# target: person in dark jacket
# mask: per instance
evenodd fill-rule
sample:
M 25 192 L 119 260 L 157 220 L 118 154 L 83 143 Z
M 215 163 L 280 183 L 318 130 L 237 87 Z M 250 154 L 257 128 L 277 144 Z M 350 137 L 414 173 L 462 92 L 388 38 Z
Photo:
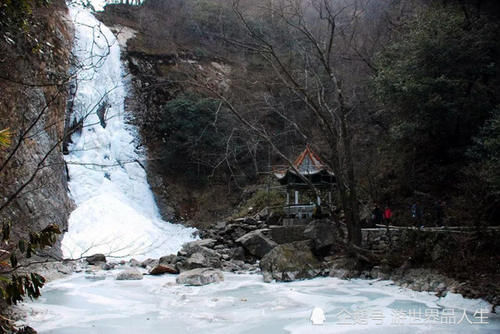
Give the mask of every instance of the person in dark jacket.
M 383 212 L 382 210 L 376 202 L 372 211 L 372 220 L 373 226 L 376 226 L 376 224 L 381 224 L 383 220 Z
M 417 225 L 420 225 L 422 220 L 423 215 L 421 205 L 420 207 L 420 203 L 416 202 L 414 202 L 411 207 L 411 214 L 413 219 Z

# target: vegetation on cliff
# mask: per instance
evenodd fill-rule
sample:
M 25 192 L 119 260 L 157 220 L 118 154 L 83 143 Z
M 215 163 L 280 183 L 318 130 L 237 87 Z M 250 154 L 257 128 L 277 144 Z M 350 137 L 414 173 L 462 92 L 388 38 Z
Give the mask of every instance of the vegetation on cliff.
M 257 2 L 237 1 L 169 1 L 149 0 L 140 7 L 108 6 L 102 17 L 106 23 L 130 26 L 138 33 L 126 44 L 136 80 L 137 108 L 146 111 L 137 115 L 146 144 L 153 152 L 152 157 L 167 165 L 179 163 L 179 156 L 166 159 L 162 153 L 173 149 L 186 128 L 180 128 L 161 140 L 150 132 L 144 121 L 150 113 L 152 122 L 171 113 L 170 106 L 190 91 L 202 101 L 208 94 L 223 104 L 184 126 L 212 129 L 218 136 L 218 144 L 211 145 L 210 154 L 214 159 L 190 159 L 202 151 L 203 142 L 183 145 L 185 168 L 181 174 L 172 169 L 160 169 L 169 178 L 190 174 L 192 185 L 233 182 L 238 187 L 254 183 L 274 165 L 286 163 L 282 155 L 293 158 L 307 142 L 327 162 L 341 179 L 338 202 L 350 221 L 357 221 L 356 213 L 367 203 L 379 202 L 394 208 L 394 224 L 412 224 L 409 206 L 418 201 L 427 224 L 435 224 L 436 203 L 444 203 L 447 222 L 454 224 L 494 224 L 498 219 L 498 197 L 495 192 L 493 169 L 479 166 L 495 165 L 495 157 L 478 154 L 478 143 L 496 141 L 494 132 L 485 129 L 493 126 L 498 103 L 498 40 L 497 7 L 490 1 L 471 1 L 463 3 L 436 1 L 424 2 L 396 1 L 383 4 L 371 1 L 261 1 Z M 178 117 L 193 111 L 178 109 Z M 225 122 L 213 123 L 216 117 L 225 117 Z M 146 15 L 151 19 L 147 23 L 140 18 Z M 228 151 L 235 154 L 225 160 Z M 200 160 L 207 163 L 200 169 Z M 245 146 L 239 138 L 248 140 Z

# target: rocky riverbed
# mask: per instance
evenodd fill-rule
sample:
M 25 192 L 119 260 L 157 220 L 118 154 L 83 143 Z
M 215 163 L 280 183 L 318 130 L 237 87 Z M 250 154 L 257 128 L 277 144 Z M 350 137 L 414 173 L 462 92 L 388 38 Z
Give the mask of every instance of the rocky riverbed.
M 82 262 L 71 262 L 40 265 L 39 269 L 50 279 L 59 278 L 72 272 L 83 273 L 85 278 L 99 280 L 110 276 L 107 272 L 112 271 L 115 278 L 119 280 L 140 280 L 147 276 L 159 276 L 167 274 L 180 274 L 177 279 L 179 284 L 202 285 L 221 282 L 227 273 L 242 274 L 261 274 L 265 282 L 279 281 L 288 282 L 319 277 L 333 277 L 346 280 L 359 278 L 369 280 L 389 280 L 404 288 L 432 293 L 437 297 L 444 297 L 448 294 L 462 294 L 469 298 L 483 298 L 490 303 L 489 310 L 494 312 L 497 307 L 499 297 L 495 289 L 487 286 L 483 289 L 478 289 L 467 282 L 456 280 L 445 275 L 434 269 L 414 268 L 404 265 L 395 269 L 383 263 L 375 265 L 360 264 L 359 260 L 347 255 L 338 247 L 340 227 L 329 220 L 312 221 L 303 229 L 304 233 L 295 233 L 296 227 L 286 227 L 268 224 L 266 220 L 253 217 L 221 222 L 206 230 L 199 232 L 202 239 L 186 243 L 177 254 L 167 255 L 157 259 L 148 259 L 141 261 L 135 259 L 116 261 L 99 254 L 88 257 Z
M 186 243 L 178 253 L 156 259 L 136 260 L 115 260 L 98 253 L 78 262 L 48 263 L 42 264 L 38 267 L 50 280 L 40 300 L 17 307 L 15 316 L 21 324 L 28 324 L 43 333 L 97 333 L 104 330 L 108 333 L 123 333 L 123 327 L 149 332 L 168 326 L 181 333 L 196 330 L 206 330 L 219 333 L 252 331 L 305 333 L 311 330 L 310 314 L 313 308 L 320 307 L 327 318 L 320 332 L 343 331 L 374 329 L 386 332 L 417 332 L 426 328 L 448 333 L 500 330 L 500 322 L 495 313 L 500 310 L 495 305 L 482 299 L 466 299 L 460 293 L 467 285 L 430 269 L 412 268 L 400 268 L 389 270 L 385 266 L 360 267 L 356 261 L 335 250 L 335 237 L 326 233 L 326 228 L 335 232 L 333 223 L 325 221 L 312 222 L 306 229 L 304 240 L 290 241 L 291 236 L 281 237 L 263 220 L 247 218 L 220 223 L 201 233 L 202 239 Z M 425 312 L 435 312 L 437 320 L 453 311 L 455 324 L 451 326 L 425 318 Z M 365 310 L 369 316 L 362 323 L 344 324 L 346 314 L 353 316 Z M 420 310 L 423 315 L 412 320 L 408 311 Z M 395 318 L 398 312 L 406 314 L 405 320 Z M 321 232 L 322 238 L 306 239 Z M 469 322 L 463 322 L 464 311 Z

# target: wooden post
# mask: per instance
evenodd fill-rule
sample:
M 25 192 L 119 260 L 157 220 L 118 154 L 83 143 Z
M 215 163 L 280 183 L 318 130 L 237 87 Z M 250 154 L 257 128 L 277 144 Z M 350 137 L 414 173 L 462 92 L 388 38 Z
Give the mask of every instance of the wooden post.
M 295 193 L 295 204 L 298 205 L 299 203 L 299 191 L 296 190 Z

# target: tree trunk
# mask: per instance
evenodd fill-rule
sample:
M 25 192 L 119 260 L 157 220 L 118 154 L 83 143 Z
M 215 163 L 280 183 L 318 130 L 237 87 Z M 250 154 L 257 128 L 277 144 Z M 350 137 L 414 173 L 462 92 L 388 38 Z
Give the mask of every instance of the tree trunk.
M 354 245 L 361 246 L 361 230 L 359 212 L 359 206 L 357 194 L 357 188 L 352 157 L 351 140 L 349 134 L 344 138 L 344 148 L 346 156 L 346 163 L 347 175 L 349 190 L 349 213 L 350 217 L 351 233 L 349 239 Z M 346 126 L 344 121 L 343 122 L 343 127 Z

